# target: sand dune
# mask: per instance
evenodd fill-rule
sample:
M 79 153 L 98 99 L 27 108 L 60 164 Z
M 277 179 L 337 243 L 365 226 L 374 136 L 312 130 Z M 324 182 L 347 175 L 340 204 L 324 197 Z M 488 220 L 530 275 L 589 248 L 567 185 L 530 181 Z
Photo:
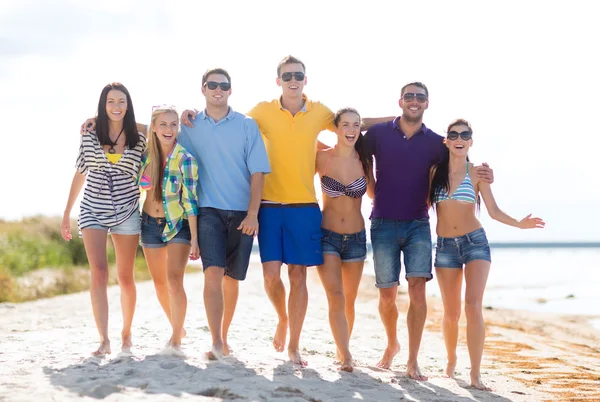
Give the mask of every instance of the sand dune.
M 431 299 L 427 324 L 421 348 L 420 361 L 423 371 L 431 377 L 427 382 L 415 382 L 404 377 L 407 336 L 405 326 L 400 322 L 399 331 L 403 349 L 391 370 L 380 370 L 373 366 L 381 356 L 385 343 L 385 336 L 377 312 L 377 294 L 370 277 L 364 278 L 357 306 L 356 328 L 350 345 L 358 367 L 353 373 L 340 373 L 333 364 L 334 346 L 328 325 L 326 297 L 313 271 L 309 277 L 309 308 L 301 340 L 309 367 L 302 368 L 292 365 L 283 354 L 276 353 L 271 346 L 276 317 L 263 290 L 260 266 L 253 266 L 240 289 L 240 297 L 230 336 L 233 356 L 212 363 L 202 357 L 211 342 L 202 302 L 202 273 L 185 276 L 189 303 L 186 325 L 188 337 L 184 339 L 185 360 L 158 354 L 169 337 L 169 325 L 156 300 L 152 283 L 138 283 L 138 303 L 133 328 L 134 356 L 118 358 L 120 323 L 119 290 L 114 287 L 109 290 L 110 310 L 110 327 L 113 355 L 106 359 L 89 357 L 97 338 L 88 292 L 15 305 L 0 303 L 0 401 L 59 401 L 78 400 L 82 397 L 112 401 L 149 400 L 163 401 L 171 400 L 334 401 L 362 400 L 367 401 L 472 401 L 600 400 L 600 344 L 598 336 L 583 319 L 494 310 L 485 312 L 489 335 L 482 370 L 485 380 L 495 391 L 484 392 L 468 388 L 468 357 L 462 327 L 459 351 L 458 375 L 456 380 L 444 378 L 445 352 L 440 330 L 441 308 L 439 300 Z M 401 294 L 400 309 L 406 311 L 406 294 Z

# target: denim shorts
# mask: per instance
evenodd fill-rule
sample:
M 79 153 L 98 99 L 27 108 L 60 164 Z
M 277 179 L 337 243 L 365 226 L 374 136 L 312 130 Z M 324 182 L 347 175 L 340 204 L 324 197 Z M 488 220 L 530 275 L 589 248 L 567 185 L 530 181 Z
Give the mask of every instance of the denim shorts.
M 366 238 L 366 232 L 364 229 L 360 232 L 352 234 L 340 234 L 323 228 L 321 229 L 322 235 L 322 246 L 323 254 L 335 255 L 341 258 L 342 262 L 353 262 L 364 261 L 367 255 Z
M 135 210 L 130 217 L 121 223 L 115 226 L 109 228 L 109 227 L 97 224 L 94 224 L 86 227 L 83 229 L 99 229 L 104 230 L 108 232 L 108 234 L 129 235 L 139 235 L 141 231 L 141 223 L 139 211 Z
M 149 215 L 145 212 L 142 212 L 141 237 L 141 245 L 145 248 L 159 248 L 166 247 L 167 244 L 176 243 L 191 245 L 191 234 L 188 220 L 184 219 L 182 222 L 182 227 L 178 233 L 171 239 L 166 242 L 162 241 L 162 234 L 167 223 L 165 217 L 160 217 L 156 218 Z
M 430 226 L 428 218 L 404 221 L 381 218 L 372 218 L 371 225 L 371 235 L 376 281 L 376 288 L 388 288 L 399 285 L 401 266 L 400 256 L 403 252 L 406 274 L 406 278 L 417 277 L 432 279 L 432 244 Z
M 247 215 L 247 211 L 240 211 L 224 210 L 206 207 L 200 207 L 198 217 L 198 239 L 203 270 L 209 267 L 219 267 L 225 269 L 225 275 L 240 281 L 246 278 L 254 237 L 243 233 L 237 229 Z
M 481 228 L 462 236 L 449 238 L 438 237 L 436 247 L 436 255 L 434 264 L 436 268 L 463 268 L 463 265 L 475 260 L 483 260 L 491 262 L 491 254 L 488 242 L 484 229 Z
M 321 230 L 322 213 L 317 203 L 299 204 L 278 204 L 262 203 L 258 215 L 260 228 L 258 236 L 260 254 L 262 262 L 279 261 L 283 263 L 307 266 L 314 266 L 323 264 L 323 258 L 321 242 L 322 235 Z

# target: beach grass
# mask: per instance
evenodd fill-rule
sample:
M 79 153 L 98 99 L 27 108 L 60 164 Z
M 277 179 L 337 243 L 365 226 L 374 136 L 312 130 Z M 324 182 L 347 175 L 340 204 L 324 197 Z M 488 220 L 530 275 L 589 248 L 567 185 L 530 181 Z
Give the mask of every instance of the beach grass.
M 0 302 L 19 302 L 81 291 L 89 288 L 89 269 L 83 241 L 77 234 L 77 223 L 74 219 L 71 223 L 73 239 L 67 242 L 61 237 L 60 230 L 61 218 L 57 217 L 34 216 L 17 221 L 0 221 Z M 151 280 L 143 255 L 141 247 L 138 247 L 135 265 L 135 280 Z M 110 235 L 107 244 L 107 253 L 110 267 L 109 284 L 116 284 L 115 254 Z

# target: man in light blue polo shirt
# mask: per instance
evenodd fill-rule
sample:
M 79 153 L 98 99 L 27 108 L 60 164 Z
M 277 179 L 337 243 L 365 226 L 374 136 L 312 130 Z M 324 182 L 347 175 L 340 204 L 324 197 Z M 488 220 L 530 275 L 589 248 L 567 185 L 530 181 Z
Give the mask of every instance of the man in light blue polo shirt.
M 209 70 L 202 76 L 202 92 L 206 99 L 206 109 L 197 115 L 194 127 L 182 126 L 178 141 L 197 159 L 199 166 L 199 191 L 198 238 L 204 273 L 204 301 L 208 322 L 212 337 L 212 347 L 207 356 L 213 360 L 230 353 L 227 336 L 237 302 L 239 281 L 245 280 L 254 238 L 258 231 L 258 212 L 262 196 L 264 174 L 271 172 L 264 143 L 256 122 L 251 118 L 232 110 L 228 105 L 228 98 L 231 94 L 231 78 L 226 70 L 218 68 Z

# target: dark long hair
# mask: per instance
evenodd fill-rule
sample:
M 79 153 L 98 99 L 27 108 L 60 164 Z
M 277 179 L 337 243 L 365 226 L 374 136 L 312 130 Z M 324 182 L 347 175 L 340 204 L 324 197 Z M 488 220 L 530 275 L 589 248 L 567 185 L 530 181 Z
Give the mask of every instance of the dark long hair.
M 429 195 L 429 200 L 434 210 L 436 206 L 435 201 L 443 189 L 447 194 L 450 190 L 449 179 L 449 149 L 444 146 L 443 154 L 438 164 L 434 165 L 435 171 L 431 183 Z M 448 133 L 454 126 L 461 125 L 465 125 L 472 134 L 473 132 L 472 127 L 468 121 L 464 119 L 456 119 L 450 123 L 447 129 Z M 477 211 L 480 207 L 480 199 L 477 195 Z M 469 162 L 469 158 L 467 154 L 467 162 Z
M 101 145 L 112 145 L 112 142 L 109 136 L 109 119 L 106 110 L 107 99 L 108 93 L 112 90 L 117 90 L 122 92 L 126 95 L 127 107 L 123 121 L 123 127 L 126 140 L 125 144 L 131 149 L 135 147 L 139 140 L 133 105 L 129 92 L 123 84 L 117 82 L 113 82 L 106 85 L 102 90 L 98 104 L 98 108 L 96 122 L 96 134 Z
M 369 153 L 367 148 L 367 144 L 363 134 L 359 131 L 358 139 L 355 143 L 355 149 L 358 155 L 363 168 L 363 170 L 368 180 L 373 165 L 373 161 L 372 157 Z M 351 113 L 356 114 L 359 118 L 360 123 L 360 115 L 356 109 L 347 107 L 338 110 L 334 117 L 334 124 L 337 128 L 342 115 L 346 113 Z

